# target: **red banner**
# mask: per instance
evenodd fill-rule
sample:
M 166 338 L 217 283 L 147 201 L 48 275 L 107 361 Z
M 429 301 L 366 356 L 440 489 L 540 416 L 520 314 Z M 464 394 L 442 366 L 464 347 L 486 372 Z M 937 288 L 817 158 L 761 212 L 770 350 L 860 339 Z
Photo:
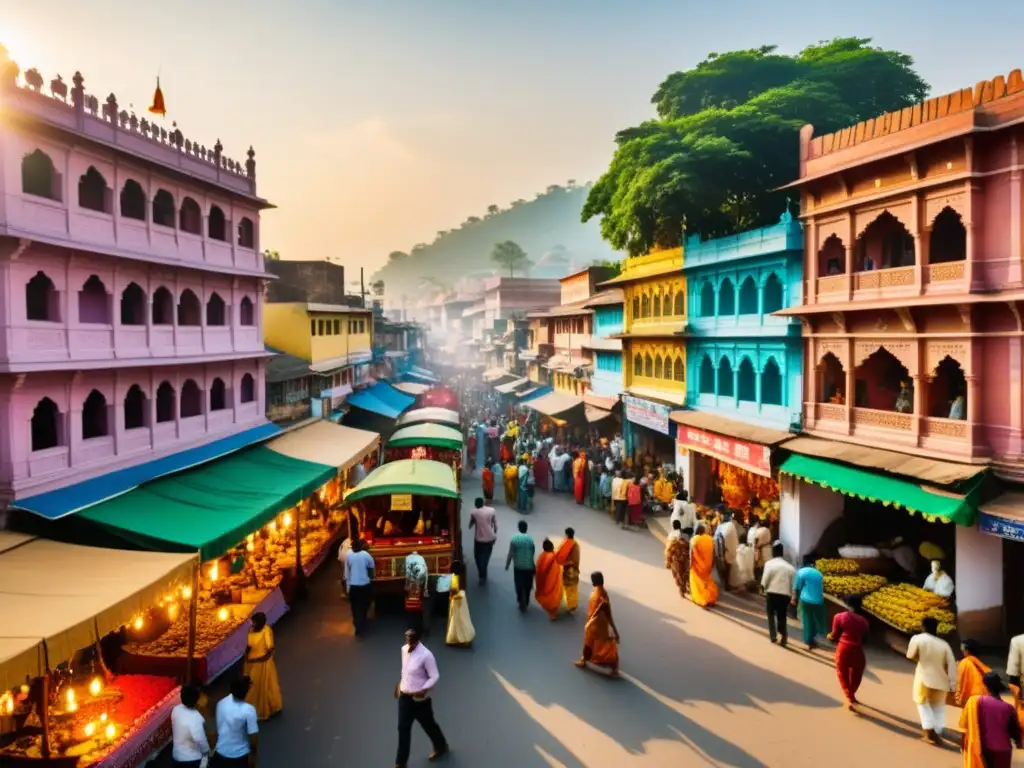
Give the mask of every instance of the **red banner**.
M 747 442 L 707 432 L 696 428 L 679 425 L 678 432 L 678 442 L 682 447 L 700 452 L 730 463 L 759 475 L 771 477 L 770 454 L 770 447 L 760 444 Z

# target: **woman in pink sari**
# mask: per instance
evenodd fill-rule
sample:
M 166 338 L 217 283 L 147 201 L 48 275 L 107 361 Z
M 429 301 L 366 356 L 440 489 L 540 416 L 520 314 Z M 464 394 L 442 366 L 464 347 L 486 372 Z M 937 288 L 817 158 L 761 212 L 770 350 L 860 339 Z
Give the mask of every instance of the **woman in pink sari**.
M 547 448 L 542 448 L 537 458 L 534 463 L 535 483 L 535 487 L 540 488 L 546 491 L 550 491 L 551 466 L 547 452 Z

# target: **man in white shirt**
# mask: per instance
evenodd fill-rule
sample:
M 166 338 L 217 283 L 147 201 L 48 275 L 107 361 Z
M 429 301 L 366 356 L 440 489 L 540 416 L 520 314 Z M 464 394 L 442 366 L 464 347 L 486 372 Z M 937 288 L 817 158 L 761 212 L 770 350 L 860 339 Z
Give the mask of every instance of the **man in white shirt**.
M 723 510 L 722 515 L 722 522 L 715 531 L 715 547 L 716 563 L 723 586 L 729 589 L 733 588 L 731 575 L 736 559 L 739 543 L 739 533 L 730 510 Z
M 1019 687 L 1021 686 L 1021 675 L 1024 668 L 1024 635 L 1017 635 L 1010 640 L 1009 650 L 1007 664 L 1007 675 L 1009 682 Z
M 913 699 L 919 710 L 923 738 L 935 744 L 941 744 L 945 721 L 945 704 L 948 692 L 956 690 L 958 673 L 956 661 L 949 643 L 937 636 L 938 620 L 927 615 L 922 622 L 923 632 L 913 636 L 908 647 L 907 658 L 917 662 L 913 685 Z
M 440 677 L 434 656 L 420 641 L 419 633 L 412 628 L 405 632 L 406 645 L 401 650 L 402 664 L 401 679 L 394 689 L 399 705 L 398 719 L 399 739 L 395 768 L 406 768 L 411 748 L 411 734 L 413 722 L 418 722 L 432 742 L 433 750 L 429 758 L 433 762 L 449 752 L 449 746 L 443 733 L 435 720 L 430 695 Z
M 681 530 L 691 529 L 691 533 L 696 529 L 697 521 L 697 512 L 696 505 L 690 501 L 686 490 L 680 490 L 673 502 L 673 509 L 670 518 L 670 526 L 672 526 L 675 520 L 679 520 L 681 524 Z
M 365 549 L 365 542 L 358 538 L 353 544 L 352 549 L 345 562 L 345 577 L 348 589 L 355 633 L 357 637 L 363 636 L 365 632 L 368 613 L 372 600 L 372 577 L 375 567 L 374 559 Z
M 258 732 L 257 713 L 253 705 L 246 703 L 245 699 L 251 686 L 251 680 L 247 675 L 232 681 L 229 695 L 218 702 L 216 709 L 217 740 L 210 768 L 256 768 L 258 757 Z
M 955 584 L 953 580 L 942 568 L 940 560 L 933 560 L 931 563 L 931 573 L 926 579 L 923 585 L 923 589 L 933 593 L 942 598 L 949 599 L 953 594 L 955 590 Z
M 199 698 L 199 690 L 194 684 L 187 684 L 182 687 L 180 694 L 181 703 L 173 708 L 171 714 L 172 736 L 172 765 L 178 768 L 199 768 L 208 757 L 210 749 L 205 730 L 205 722 L 203 716 L 197 709 Z
M 475 507 L 470 516 L 469 527 L 474 530 L 474 559 L 478 572 L 480 585 L 486 584 L 488 568 L 496 539 L 498 527 L 495 509 L 484 504 L 483 498 L 476 498 Z
M 796 568 L 784 559 L 784 545 L 777 540 L 772 547 L 772 557 L 765 565 L 761 581 L 761 586 L 765 594 L 769 635 L 772 643 L 776 643 L 779 635 L 781 637 L 780 647 L 786 647 L 788 640 L 788 608 L 792 599 Z

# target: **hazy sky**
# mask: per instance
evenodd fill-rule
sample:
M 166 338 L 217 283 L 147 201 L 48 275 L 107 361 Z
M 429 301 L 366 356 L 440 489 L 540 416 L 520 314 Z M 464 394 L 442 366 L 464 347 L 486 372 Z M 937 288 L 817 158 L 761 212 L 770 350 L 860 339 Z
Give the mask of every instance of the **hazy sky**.
M 856 4 L 791 0 L 282 0 L 0 0 L 0 40 L 24 69 L 36 65 L 46 78 L 82 71 L 87 89 L 101 98 L 114 91 L 122 105 L 148 106 L 158 69 L 161 73 L 170 121 L 177 120 L 185 135 L 209 146 L 220 137 L 229 156 L 241 161 L 250 143 L 256 148 L 258 192 L 280 207 L 263 217 L 262 244 L 292 258 L 338 258 L 349 267 L 376 267 L 391 249 L 406 250 L 496 203 L 502 205 L 573 177 L 581 182 L 600 176 L 612 154 L 614 132 L 653 115 L 649 96 L 668 73 L 691 66 L 709 53 L 773 43 L 790 52 L 820 39 L 850 35 L 874 37 L 876 44 L 909 52 L 936 94 L 1024 66 L 1018 35 L 1024 23 L 1024 3 L 986 0 L 965 4 L 939 0 L 861 0 Z

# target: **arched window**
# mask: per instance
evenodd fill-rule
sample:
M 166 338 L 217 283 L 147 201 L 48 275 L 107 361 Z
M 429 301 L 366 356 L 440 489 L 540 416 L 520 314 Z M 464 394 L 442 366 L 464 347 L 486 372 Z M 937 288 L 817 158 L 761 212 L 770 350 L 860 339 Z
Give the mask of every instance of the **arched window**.
M 84 440 L 110 435 L 107 402 L 105 396 L 95 389 L 90 392 L 85 401 L 82 410 L 82 436 Z
M 662 378 L 663 372 L 663 362 L 662 358 L 659 353 L 655 358 L 654 377 L 659 379 Z M 669 360 L 669 365 L 671 365 L 671 360 Z
M 126 287 L 122 293 L 120 304 L 120 321 L 122 326 L 141 326 L 146 324 L 145 311 L 146 298 L 144 290 L 137 284 L 133 282 Z
M 23 193 L 56 201 L 60 201 L 59 188 L 59 176 L 50 157 L 41 150 L 37 149 L 23 158 L 22 163 L 22 189 Z
M 79 293 L 79 322 L 84 323 L 97 323 L 110 324 L 110 297 L 102 280 L 97 275 L 91 275 L 84 284 L 82 289 Z
M 216 205 L 212 205 L 209 212 L 208 227 L 208 233 L 210 240 L 227 241 L 226 230 L 226 222 L 225 215 L 222 209 Z
M 242 376 L 240 384 L 240 403 L 249 403 L 255 401 L 255 384 L 253 376 L 247 373 Z
M 740 287 L 739 296 L 739 315 L 753 315 L 758 313 L 758 295 L 756 283 L 751 276 L 747 276 L 743 281 Z
M 673 377 L 672 361 L 670 356 L 666 356 L 665 360 L 664 369 L 664 373 L 663 378 L 668 381 L 671 381 Z
M 899 359 L 885 348 L 879 348 L 863 361 L 855 370 L 855 407 L 906 413 L 912 413 L 914 400 L 913 387 L 908 369 Z
M 202 394 L 196 382 L 192 379 L 188 379 L 182 384 L 180 407 L 181 418 L 186 418 L 202 415 L 203 401 Z
M 700 394 L 715 395 L 715 373 L 713 364 L 709 355 L 705 353 L 702 358 L 699 370 L 699 377 L 698 390 Z
M 674 379 L 678 382 L 684 382 L 685 378 L 685 374 L 684 365 L 682 357 L 677 357 L 674 366 Z
M 225 303 L 218 293 L 214 292 L 211 295 L 207 303 L 206 312 L 208 326 L 224 326 L 226 323 L 226 318 Z
M 634 320 L 640 317 L 640 300 L 638 295 L 634 295 L 632 299 L 632 317 Z
M 172 293 L 165 287 L 161 286 L 153 293 L 152 321 L 154 325 L 172 325 L 174 316 L 174 301 Z
M 94 166 L 90 166 L 86 172 L 80 177 L 78 185 L 78 203 L 80 208 L 109 214 L 109 191 L 104 177 Z
M 59 322 L 60 318 L 59 311 L 59 296 L 51 279 L 40 270 L 26 285 L 26 315 L 28 320 Z
M 41 451 L 61 446 L 62 431 L 61 426 L 61 415 L 55 402 L 45 396 L 35 407 L 31 421 L 31 437 L 32 451 Z
M 928 386 L 929 415 L 933 417 L 961 420 L 965 420 L 967 411 L 967 390 L 965 374 L 959 362 L 946 355 L 939 363 L 933 372 L 934 376 Z
M 176 404 L 175 390 L 171 383 L 167 381 L 163 381 L 159 386 L 157 390 L 156 403 L 156 419 L 157 423 L 167 423 L 175 420 Z
M 818 270 L 819 278 L 844 274 L 846 270 L 845 262 L 846 258 L 846 251 L 844 243 L 838 236 L 833 234 L 826 238 L 818 253 Z
M 682 317 L 685 313 L 685 295 L 683 291 L 679 291 L 675 296 L 674 303 L 674 314 Z
M 242 298 L 239 307 L 239 323 L 243 326 L 251 326 L 255 325 L 254 310 L 254 306 L 252 300 L 247 296 Z
M 661 317 L 661 298 L 660 294 L 655 294 L 653 298 L 653 317 Z
M 146 425 L 146 398 L 140 386 L 136 384 L 130 387 L 124 399 L 124 425 L 126 430 L 142 428 Z
M 819 383 L 818 402 L 826 402 L 843 405 L 847 403 L 846 374 L 843 366 L 835 354 L 829 352 L 822 357 L 818 366 L 819 376 Z
M 654 368 L 653 359 L 649 353 L 646 354 L 644 359 L 645 363 L 645 376 L 649 378 L 653 378 Z
M 774 357 L 769 357 L 761 374 L 761 404 L 781 406 L 783 403 L 782 392 L 782 377 L 780 368 Z
M 170 228 L 174 228 L 176 207 L 173 195 L 168 191 L 164 189 L 159 189 L 153 199 L 153 223 L 160 226 Z
M 647 293 L 644 293 L 641 298 L 641 317 L 646 318 L 650 317 L 650 313 L 651 309 L 650 304 L 650 298 Z
M 713 286 L 710 281 L 705 281 L 701 287 L 700 302 L 700 316 L 703 318 L 711 318 L 715 316 L 715 294 Z
M 733 373 L 731 364 L 728 358 L 723 356 L 720 360 L 718 368 L 718 396 L 730 397 L 734 396 L 734 388 Z
M 664 316 L 669 316 L 673 314 L 672 303 L 673 295 L 670 289 L 666 293 L 663 300 L 662 311 Z
M 909 266 L 913 266 L 916 260 L 915 245 L 913 237 L 903 224 L 886 210 L 873 220 L 857 240 L 857 257 L 855 261 L 855 271 L 868 271 Z
M 643 360 L 641 355 L 637 353 L 634 358 L 634 376 L 642 376 L 643 368 Z
M 749 358 L 745 357 L 741 360 L 737 374 L 737 396 L 740 401 L 749 402 L 756 402 L 756 377 L 753 365 Z
M 122 218 L 144 221 L 146 217 L 146 200 L 144 190 L 138 182 L 129 178 L 125 183 L 120 194 L 120 212 Z
M 783 308 L 783 287 L 781 281 L 774 272 L 768 276 L 763 289 L 763 311 L 766 316 Z
M 179 218 L 180 229 L 185 232 L 201 236 L 202 232 L 202 218 L 201 209 L 198 203 L 192 197 L 185 197 L 182 202 Z
M 218 377 L 212 381 L 210 392 L 210 412 L 224 410 L 226 407 L 226 389 L 224 381 Z
M 238 244 L 240 247 L 251 248 L 255 248 L 254 226 L 253 221 L 247 217 L 243 217 L 240 221 L 238 227 Z
M 735 289 L 733 283 L 729 278 L 724 278 L 719 286 L 718 309 L 718 316 L 723 317 L 735 314 Z
M 201 325 L 201 305 L 199 300 L 195 293 L 190 289 L 186 288 L 181 295 L 178 306 L 178 326 L 197 326 Z
M 929 263 L 934 264 L 966 260 L 966 231 L 960 214 L 948 207 L 944 207 L 934 220 L 929 239 Z
M 91 275 L 86 281 L 78 294 L 79 302 L 79 323 L 84 323 L 110 324 L 110 298 L 102 281 L 97 275 Z

